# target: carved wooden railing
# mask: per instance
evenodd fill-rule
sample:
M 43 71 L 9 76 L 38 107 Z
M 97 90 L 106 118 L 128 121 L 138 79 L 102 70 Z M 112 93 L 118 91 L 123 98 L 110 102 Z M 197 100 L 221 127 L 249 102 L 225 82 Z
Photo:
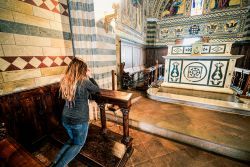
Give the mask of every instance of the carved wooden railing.
M 164 65 L 162 64 L 158 64 L 156 61 L 156 65 L 151 67 L 145 68 L 147 67 L 140 67 L 133 69 L 134 68 L 124 69 L 125 65 L 125 63 L 122 63 L 121 66 L 121 78 L 122 88 L 126 89 L 135 87 L 139 89 L 146 89 L 152 85 L 150 84 L 157 83 L 158 80 L 163 78 L 164 72 Z M 141 83 L 139 82 L 143 82 L 143 85 L 139 86 L 138 83 Z M 134 76 L 137 75 L 137 77 Z
M 250 98 L 250 70 L 247 70 L 239 68 L 235 68 L 235 70 L 233 74 L 231 85 L 231 89 L 232 88 L 236 91 L 237 95 L 238 96 L 244 98 Z

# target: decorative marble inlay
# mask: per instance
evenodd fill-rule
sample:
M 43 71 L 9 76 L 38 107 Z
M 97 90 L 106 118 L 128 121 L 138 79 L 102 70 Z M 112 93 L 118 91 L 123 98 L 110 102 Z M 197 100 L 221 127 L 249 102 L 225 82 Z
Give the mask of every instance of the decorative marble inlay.
M 189 29 L 189 34 L 191 35 L 195 35 L 199 33 L 200 29 L 200 27 L 196 25 L 192 25 Z
M 192 46 L 186 46 L 188 47 L 184 47 L 184 54 L 191 54 L 192 52 Z
M 214 44 L 210 45 L 208 44 L 204 44 L 198 48 L 197 47 L 198 51 L 201 50 L 201 54 L 229 54 L 226 52 L 230 52 L 231 45 L 230 47 L 229 43 L 227 44 Z M 198 46 L 198 44 L 191 46 L 172 46 L 172 49 L 168 51 L 173 55 L 180 54 L 192 54 L 192 50 L 196 47 L 194 46 Z
M 225 51 L 225 45 L 214 45 L 216 46 L 211 46 L 210 51 L 210 53 L 224 53 Z
M 67 16 L 69 16 L 68 11 L 68 5 L 56 0 L 18 0 L 20 1 L 28 3 L 35 6 L 40 7 L 47 10 L 57 13 Z
M 180 60 L 170 59 L 168 75 L 168 83 L 192 84 L 206 86 L 221 87 L 225 86 L 224 85 L 226 75 L 228 66 L 228 61 L 226 60 L 190 60 L 186 59 Z
M 211 75 L 209 81 L 209 85 L 214 86 L 222 86 L 224 85 L 223 81 L 224 83 L 225 74 L 226 76 L 227 66 L 228 62 L 226 61 L 213 61 L 211 68 Z
M 172 54 L 179 54 L 183 53 L 183 47 L 172 47 Z
M 182 62 L 181 61 L 173 60 L 170 62 L 170 65 L 169 74 L 170 72 L 169 77 L 169 82 L 173 82 L 177 83 L 175 82 L 180 82 L 181 72 L 181 66 Z
M 211 52 L 210 51 L 210 46 L 206 46 L 206 45 L 202 47 L 202 52 L 201 53 L 203 54 Z
M 5 56 L 7 57 L 1 57 L 0 60 L 0 65 L 1 63 L 0 70 L 1 72 L 6 71 L 20 70 L 27 69 L 31 69 L 42 68 L 60 66 L 66 66 L 69 64 L 73 57 L 71 56 L 33 56 L 13 57 L 9 57 Z
M 12 64 L 7 61 L 1 58 L 0 57 L 0 62 L 1 66 L 0 67 L 0 71 L 4 71 Z
M 207 69 L 205 65 L 201 62 L 193 62 L 189 64 L 184 68 L 184 77 L 188 80 L 192 82 L 198 82 L 204 79 L 207 74 Z

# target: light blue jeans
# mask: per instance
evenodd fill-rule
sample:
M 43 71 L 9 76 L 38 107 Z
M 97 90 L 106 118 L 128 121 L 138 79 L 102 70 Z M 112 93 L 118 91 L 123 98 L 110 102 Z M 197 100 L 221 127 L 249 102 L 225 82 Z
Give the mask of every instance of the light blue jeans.
M 63 167 L 67 165 L 70 161 L 74 159 L 75 156 L 79 153 L 85 142 L 87 137 L 89 125 L 88 122 L 85 123 L 77 125 L 70 125 L 62 123 L 65 128 L 70 138 L 64 145 L 59 152 L 53 162 L 55 165 L 52 166 L 55 167 Z

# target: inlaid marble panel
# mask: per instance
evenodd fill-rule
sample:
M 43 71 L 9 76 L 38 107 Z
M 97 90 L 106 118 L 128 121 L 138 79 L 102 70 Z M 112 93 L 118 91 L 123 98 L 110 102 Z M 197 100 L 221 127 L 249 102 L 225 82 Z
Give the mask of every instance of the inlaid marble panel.
M 211 72 L 208 85 L 213 86 L 224 86 L 225 79 L 227 70 L 228 62 L 229 61 L 213 61 L 211 67 Z
M 61 1 L 49 0 L 18 0 L 21 1 L 25 2 L 27 3 L 44 9 L 57 13 L 67 16 L 68 16 L 68 8 L 67 1 L 63 1 L 59 0 Z
M 182 72 L 183 74 L 181 78 L 181 83 L 194 84 L 203 85 L 207 85 L 209 73 L 210 66 L 210 62 L 209 60 L 205 61 L 193 60 L 184 60 L 183 63 Z
M 202 53 L 200 54 L 209 55 L 207 54 L 214 55 L 219 54 L 221 55 L 226 54 L 230 54 L 231 48 L 232 43 L 228 42 L 226 43 L 221 44 L 219 43 L 215 43 L 211 44 L 211 43 L 198 44 L 194 44 L 191 46 L 176 45 L 172 46 L 170 44 L 168 52 L 171 53 L 168 55 L 181 55 L 185 54 L 186 55 L 195 54 L 195 47 L 198 46 L 199 54 Z
M 180 82 L 182 65 L 182 61 L 180 60 L 170 60 L 169 68 L 169 72 L 168 81 L 172 83 L 178 83 Z
M 9 57 L 5 56 L 7 57 L 0 57 L 0 61 L 1 65 L 0 67 L 0 71 L 7 71 L 20 70 L 29 69 L 44 68 L 49 67 L 66 66 L 68 65 L 73 57 L 71 56 L 32 56 L 14 57 Z
M 209 86 L 216 87 L 223 87 L 225 83 L 225 80 L 227 72 L 228 64 L 228 60 L 203 60 L 195 59 L 191 60 L 187 59 L 180 60 L 176 59 L 170 59 L 168 65 L 168 75 L 166 79 L 167 79 L 168 83 L 190 84 L 191 85 Z

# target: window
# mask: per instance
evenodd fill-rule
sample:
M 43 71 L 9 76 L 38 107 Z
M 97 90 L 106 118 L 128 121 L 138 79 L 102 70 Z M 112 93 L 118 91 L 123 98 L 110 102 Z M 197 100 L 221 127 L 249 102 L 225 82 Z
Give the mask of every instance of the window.
M 191 16 L 200 15 L 202 14 L 203 8 L 204 0 L 192 0 L 191 12 Z
M 193 38 L 184 38 L 183 43 L 183 45 L 191 45 L 196 42 L 200 40 L 200 37 L 197 37 Z

